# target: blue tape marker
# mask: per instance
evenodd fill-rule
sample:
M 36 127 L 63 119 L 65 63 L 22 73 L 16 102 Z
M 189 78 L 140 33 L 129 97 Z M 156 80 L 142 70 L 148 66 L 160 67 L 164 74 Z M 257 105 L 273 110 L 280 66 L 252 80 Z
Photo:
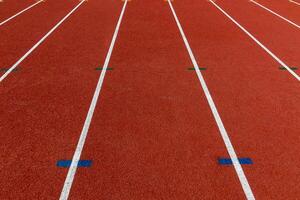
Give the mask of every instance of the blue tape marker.
M 218 158 L 218 163 L 221 165 L 232 165 L 233 163 L 231 159 L 229 158 L 220 158 L 219 160 Z M 253 160 L 252 162 L 251 158 L 238 158 L 238 159 L 241 165 L 242 164 L 253 164 Z
M 60 160 L 58 161 L 57 161 L 56 165 L 59 167 L 70 167 L 71 165 L 72 160 Z M 92 160 L 80 160 L 77 165 L 77 167 L 90 167 L 92 164 Z

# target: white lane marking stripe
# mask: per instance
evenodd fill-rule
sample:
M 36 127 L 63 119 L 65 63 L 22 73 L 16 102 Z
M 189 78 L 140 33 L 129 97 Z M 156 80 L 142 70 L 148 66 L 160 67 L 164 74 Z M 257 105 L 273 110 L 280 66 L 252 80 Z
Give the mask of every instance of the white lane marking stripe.
M 14 64 L 11 66 L 7 72 L 0 77 L 0 82 L 2 82 L 17 66 L 33 52 L 45 39 L 61 25 L 72 13 L 76 11 L 77 8 L 85 2 L 85 0 L 83 0 L 74 8 L 58 23 L 45 35 L 28 51 Z
M 286 18 L 282 16 L 268 8 L 264 6 L 253 0 L 251 0 L 249 1 L 264 9 L 268 11 L 278 17 L 289 23 L 294 26 L 298 28 L 299 30 L 300 26 L 299 25 L 295 23 L 290 20 L 289 20 Z
M 80 158 L 85 142 L 91 122 L 93 115 L 98 99 L 102 86 L 106 72 L 114 46 L 119 30 L 128 0 L 126 0 L 124 3 L 115 31 L 105 60 L 101 74 L 98 81 L 97 86 L 94 93 L 93 98 L 88 111 L 86 119 L 84 123 L 78 143 L 75 152 L 73 156 L 71 165 L 70 167 L 66 178 L 64 184 L 60 197 L 60 200 L 67 200 L 70 192 L 77 168 L 77 163 L 79 162 Z
M 171 9 L 179 30 L 183 39 L 184 43 L 186 47 L 196 72 L 201 85 L 206 97 L 213 115 L 219 129 L 220 133 L 225 145 L 229 155 L 233 163 L 236 173 L 237 174 L 244 192 L 248 200 L 254 200 L 255 198 L 253 194 L 250 186 L 238 159 L 233 146 L 228 135 L 214 102 L 205 81 L 202 74 L 200 70 L 197 62 L 191 49 L 188 41 L 181 26 L 174 9 L 170 0 L 168 0 Z
M 292 0 L 289 0 L 289 2 L 293 3 L 300 6 L 300 3 Z
M 11 20 L 19 15 L 35 6 L 43 1 L 44 0 L 41 0 L 29 6 L 23 10 L 12 16 L 0 23 L 0 27 L 1 26 L 7 22 Z
M 234 19 L 228 14 L 220 7 L 213 1 L 212 0 L 208 0 L 218 9 L 233 22 L 243 31 L 253 40 L 274 59 L 283 67 L 287 69 L 287 71 L 293 75 L 298 81 L 300 81 L 300 77 L 292 70 L 280 59 L 265 46 L 242 26 Z

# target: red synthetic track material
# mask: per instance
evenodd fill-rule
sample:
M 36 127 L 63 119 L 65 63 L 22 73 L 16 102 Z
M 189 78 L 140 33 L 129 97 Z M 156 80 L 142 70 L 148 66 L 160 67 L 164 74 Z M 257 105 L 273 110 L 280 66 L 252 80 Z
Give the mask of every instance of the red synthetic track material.
M 21 0 L 23 1 L 17 0 L 3 0 L 3 2 L 0 2 L 0 22 L 1 22 L 12 16 L 29 6 L 35 3 L 37 1 L 31 0 Z
M 7 68 L 11 66 L 21 57 L 34 45 L 54 26 L 79 2 L 73 1 L 66 3 L 62 1 L 50 0 L 42 3 L 29 12 L 25 12 L 17 18 L 1 26 L 0 39 L 1 37 L 0 49 L 0 53 L 1 57 L 0 64 L 1 68 Z M 19 68 L 25 68 L 22 62 L 19 66 Z M 38 49 L 33 52 L 34 54 Z
M 276 55 L 285 62 L 288 66 L 295 67 L 300 67 L 300 44 L 299 29 L 265 10 L 247 1 L 232 0 L 232 1 L 221 0 L 217 3 L 224 9 L 243 26 L 259 40 Z M 298 71 L 295 72 L 300 75 Z M 277 67 L 280 67 L 279 63 Z
M 218 165 L 217 160 L 219 156 L 228 156 L 225 148 L 195 73 L 187 70 L 191 63 L 167 3 L 163 1 L 132 1 L 128 5 L 117 41 L 110 65 L 115 70 L 107 72 L 104 84 L 81 159 L 92 159 L 94 163 L 90 169 L 79 169 L 76 175 L 70 198 L 75 199 L 130 199 L 134 200 L 147 199 L 231 199 L 235 197 L 242 199 L 244 195 L 233 168 Z
M 299 25 L 300 23 L 300 16 L 299 12 L 300 8 L 300 5 L 296 5 L 292 3 L 289 2 L 289 0 L 275 0 L 277 1 L 271 0 L 260 0 L 256 2 L 258 2 L 268 8 L 274 11 L 284 17 L 290 20 Z M 298 0 L 299 4 L 300 2 L 299 0 Z M 297 0 L 294 1 L 297 2 Z
M 0 199 L 58 199 L 68 170 L 56 167 L 56 161 L 62 159 L 71 159 L 75 148 L 98 77 L 98 72 L 93 69 L 99 64 L 103 62 L 119 12 L 121 3 L 117 2 L 110 2 L 95 4 L 90 2 L 84 4 L 49 38 L 29 57 L 23 62 L 21 72 L 12 73 L 0 86 L 1 123 L 0 154 L 2 161 L 0 175 L 0 182 L 1 188 Z M 76 1 L 65 3 L 65 7 L 71 7 Z M 58 2 L 49 2 L 52 6 L 62 4 Z M 44 22 L 49 24 L 47 17 Z
M 192 66 L 168 5 L 165 1 L 144 1 L 132 0 L 128 5 L 109 67 L 115 69 L 107 73 L 81 159 L 93 159 L 92 168 L 78 168 L 69 199 L 243 199 L 244 195 L 233 168 L 217 165 L 217 157 L 228 156 L 195 73 L 186 69 Z M 0 137 L 0 156 L 3 161 L 0 166 L 0 199 L 58 199 L 67 171 L 55 166 L 57 160 L 70 159 L 73 155 L 99 75 L 94 68 L 102 65 L 122 6 L 122 1 L 91 1 L 83 5 L 31 55 L 21 65 L 21 70 L 10 75 L 0 86 L 0 106 L 1 114 Z M 299 83 L 288 72 L 278 70 L 278 64 L 211 4 L 206 0 L 174 1 L 174 6 L 200 66 L 208 68 L 203 74 L 237 153 L 241 157 L 251 157 L 255 165 L 243 166 L 247 177 L 257 199 L 294 199 L 300 196 L 299 183 L 299 147 Z M 224 8 L 289 65 L 299 64 L 299 39 L 297 30 L 274 16 L 246 1 L 217 1 Z M 1 66 L 13 63 L 79 1 L 64 2 L 48 0 L 40 6 L 1 29 L 0 37 L 6 39 L 0 46 Z
M 204 77 L 211 91 L 222 118 L 238 154 L 251 157 L 255 164 L 244 168 L 249 182 L 257 199 L 295 199 L 300 196 L 298 169 L 300 162 L 298 158 L 300 154 L 298 146 L 299 138 L 300 111 L 299 102 L 299 94 L 300 86 L 298 81 L 288 73 L 278 70 L 278 64 L 267 54 L 251 40 L 209 2 L 193 0 L 188 2 L 175 2 L 175 7 L 200 65 L 208 67 Z M 261 23 L 266 24 L 264 15 L 255 13 L 240 1 L 230 1 L 236 5 L 231 7 L 236 8 L 240 5 L 240 12 L 230 12 L 239 19 L 243 16 L 252 13 L 248 20 L 247 26 L 254 28 L 254 16 L 261 20 L 255 20 L 258 28 Z M 255 28 L 258 37 L 274 39 L 274 34 Z M 270 26 L 276 26 L 278 30 L 285 25 L 268 18 Z M 289 41 L 289 35 L 281 34 L 280 42 Z M 278 47 L 279 52 L 279 46 L 276 42 L 272 45 Z M 286 26 L 286 32 L 291 32 Z M 226 8 L 230 7 L 228 2 Z M 290 47 L 294 45 L 289 43 Z M 284 58 L 290 61 L 288 57 Z

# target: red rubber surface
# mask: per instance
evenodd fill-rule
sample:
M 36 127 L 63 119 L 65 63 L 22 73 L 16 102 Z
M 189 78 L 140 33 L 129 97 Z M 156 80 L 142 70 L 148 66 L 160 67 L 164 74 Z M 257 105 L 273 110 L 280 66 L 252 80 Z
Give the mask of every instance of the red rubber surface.
M 297 185 L 299 181 L 298 170 L 299 161 L 297 157 L 300 153 L 297 143 L 299 139 L 298 131 L 300 122 L 299 117 L 300 109 L 298 103 L 299 97 L 299 83 L 295 78 L 285 71 L 278 70 L 278 64 L 220 12 L 211 3 L 192 0 L 187 3 L 175 2 L 174 6 L 190 41 L 193 50 L 200 64 L 208 67 L 205 77 L 226 128 L 239 155 L 253 158 L 254 164 L 249 167 L 244 167 L 246 175 L 257 199 L 296 199 L 300 194 Z M 266 37 L 262 30 L 256 28 L 259 37 Z M 244 7 L 243 11 L 249 15 L 248 7 Z M 282 40 L 288 40 L 287 35 L 281 35 Z M 233 12 L 239 17 L 244 15 L 240 13 Z M 254 27 L 254 23 L 248 23 L 249 26 Z M 236 6 L 243 7 L 236 2 Z M 204 20 L 198 19 L 209 19 L 209 22 Z M 276 25 L 270 22 L 270 26 Z M 199 12 L 190 12 L 196 10 Z
M 245 1 L 234 0 L 232 1 L 221 0 L 217 2 L 219 6 L 220 6 L 252 34 L 269 49 L 289 66 L 294 67 L 299 67 L 300 59 L 299 55 L 300 53 L 300 44 L 299 29 L 289 24 L 276 16 L 257 6 L 252 3 Z M 296 71 L 299 76 L 300 73 Z M 279 63 L 277 67 L 280 67 Z
M 186 69 L 191 66 L 186 50 L 173 19 L 167 3 L 162 1 L 141 2 L 136 1 L 129 3 L 120 32 L 110 65 L 115 70 L 107 72 L 104 85 L 81 159 L 93 159 L 94 165 L 89 169 L 78 169 L 70 199 L 76 199 L 219 199 L 223 198 L 230 199 L 233 195 L 240 199 L 244 196 L 240 188 L 238 180 L 233 168 L 218 166 L 217 157 L 227 156 L 227 152 L 221 139 L 209 108 L 194 72 Z
M 11 66 L 21 57 L 35 44 L 73 8 L 77 3 L 77 1 L 70 1 L 67 3 L 60 1 L 51 0 L 42 3 L 34 9 L 29 12 L 24 13 L 20 16 L 8 22 L 1 27 L 0 37 L 2 38 L 0 45 L 0 53 L 1 55 L 0 66 L 7 68 Z M 22 64 L 18 68 L 23 68 Z
M 274 1 L 270 0 L 259 0 L 258 2 L 264 6 L 274 11 L 280 15 L 290 20 L 299 25 L 300 23 L 300 14 L 299 16 L 300 5 L 289 2 L 289 0 L 278 0 Z M 299 3 L 300 4 L 300 1 L 298 1 Z M 294 1 L 297 2 L 297 0 Z
M 3 2 L 0 2 L 0 22 L 1 22 L 14 15 L 22 10 L 35 3 L 37 1 L 31 0 L 21 0 L 23 1 L 17 0 L 3 0 Z
M 233 166 L 221 166 L 217 162 L 218 157 L 229 157 L 195 71 L 187 70 L 192 64 L 167 2 L 161 0 L 149 1 L 132 0 L 128 3 L 109 66 L 112 70 L 107 72 L 81 158 L 94 161 L 90 168 L 79 168 L 76 173 L 69 199 L 226 199 L 246 199 Z M 102 66 L 119 16 L 123 5 L 122 1 L 91 0 L 84 3 L 26 59 L 20 65 L 21 69 L 10 74 L 0 85 L 0 108 L 1 112 L 0 137 L 0 156 L 2 160 L 0 167 L 0 199 L 58 199 L 66 177 L 68 169 L 55 166 L 58 160 L 72 159 L 100 73 L 94 69 Z M 252 158 L 254 165 L 242 165 L 256 199 L 296 199 L 300 196 L 298 171 L 300 150 L 299 146 L 299 83 L 290 73 L 278 69 L 279 64 L 256 44 L 208 1 L 188 0 L 172 2 L 200 67 L 208 68 L 202 73 L 238 156 Z M 8 67 L 15 62 L 79 2 L 75 0 L 65 2 L 53 0 L 48 0 L 0 28 L 0 67 Z M 247 1 L 231 1 L 219 0 L 215 2 L 231 15 L 288 65 L 298 67 L 300 48 L 299 30 L 264 10 Z M 289 11 L 290 4 L 283 1 L 274 2 L 263 0 L 264 5 L 294 20 L 299 19 L 294 9 Z M 20 5 L 10 3 L 11 12 Z
M 66 159 L 71 159 L 74 151 L 74 146 L 77 142 L 98 77 L 98 73 L 94 69 L 98 64 L 102 63 L 111 38 L 121 5 L 117 2 L 107 2 L 103 4 L 84 3 L 79 9 L 32 54 L 23 62 L 21 71 L 10 74 L 0 85 L 1 95 L 1 120 L 1 151 L 0 155 L 3 161 L 1 165 L 0 180 L 1 190 L 0 199 L 58 199 L 67 173 L 67 169 L 55 167 L 57 160 Z M 64 3 L 70 7 L 78 1 Z M 99 22 L 99 18 L 107 19 Z M 52 6 L 58 4 L 53 2 Z M 56 9 L 51 11 L 55 13 Z

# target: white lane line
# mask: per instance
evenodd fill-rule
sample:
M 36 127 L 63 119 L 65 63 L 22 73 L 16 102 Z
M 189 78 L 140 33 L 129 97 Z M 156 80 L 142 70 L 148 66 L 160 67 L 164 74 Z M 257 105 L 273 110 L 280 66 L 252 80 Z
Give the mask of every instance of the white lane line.
M 67 177 L 66 177 L 62 191 L 60 196 L 60 200 L 67 200 L 70 192 L 77 168 L 77 163 L 79 162 L 80 158 L 85 142 L 91 122 L 95 108 L 97 103 L 102 86 L 107 69 L 112 53 L 114 46 L 119 30 L 122 20 L 126 7 L 128 0 L 125 0 L 121 13 L 118 20 L 108 52 L 98 81 L 92 100 L 85 120 L 77 146 L 75 152 L 73 156 L 71 165 L 68 171 Z
M 240 182 L 244 192 L 248 200 L 254 200 L 255 198 L 247 179 L 241 166 L 238 159 L 233 146 L 219 114 L 215 104 L 210 93 L 199 67 L 191 48 L 183 30 L 170 0 L 168 0 L 168 2 L 180 32 L 189 55 L 192 62 L 197 75 L 208 102 L 213 115 L 219 129 L 220 133 L 225 145 L 229 155 L 233 163 L 235 170 Z
M 253 0 L 251 0 L 249 1 L 264 9 L 268 11 L 274 15 L 282 19 L 292 25 L 299 29 L 300 29 L 300 25 L 299 25 L 284 17 L 275 12 L 268 8 L 264 6 Z
M 60 26 L 72 13 L 76 11 L 79 6 L 83 4 L 86 0 L 83 0 L 74 8 L 58 23 L 46 34 L 28 51 L 15 63 L 7 70 L 5 74 L 3 74 L 0 78 L 0 83 L 14 70 L 17 66 L 33 52 L 46 38 Z
M 208 0 L 218 9 L 233 22 L 243 31 L 253 40 L 264 50 L 274 59 L 283 67 L 290 73 L 299 81 L 300 81 L 300 77 L 292 70 L 279 58 L 273 53 L 264 45 L 249 32 L 234 19 L 228 14 L 220 7 L 213 1 L 212 0 Z
M 300 6 L 300 3 L 292 0 L 289 0 L 289 2 L 293 3 L 299 6 Z
M 44 1 L 45 0 L 41 0 L 39 1 L 38 1 L 35 3 L 29 6 L 23 10 L 12 16 L 0 23 L 0 27 L 1 26 L 7 22 L 18 16 L 28 10 L 40 3 Z

